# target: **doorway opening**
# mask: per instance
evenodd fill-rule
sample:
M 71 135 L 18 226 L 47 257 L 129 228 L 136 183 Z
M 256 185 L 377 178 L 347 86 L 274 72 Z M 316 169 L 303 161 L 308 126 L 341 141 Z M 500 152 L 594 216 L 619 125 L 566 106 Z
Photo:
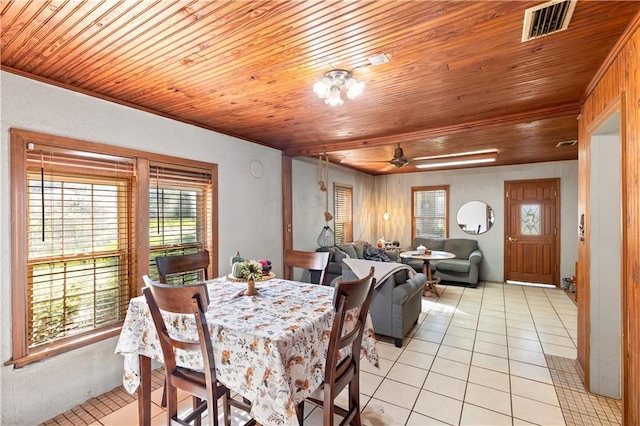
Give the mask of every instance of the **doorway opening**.
M 621 398 L 622 356 L 622 222 L 622 165 L 620 122 L 620 113 L 618 110 L 591 134 L 590 143 L 589 207 L 590 297 L 589 304 L 590 342 L 589 383 L 591 392 L 617 399 Z

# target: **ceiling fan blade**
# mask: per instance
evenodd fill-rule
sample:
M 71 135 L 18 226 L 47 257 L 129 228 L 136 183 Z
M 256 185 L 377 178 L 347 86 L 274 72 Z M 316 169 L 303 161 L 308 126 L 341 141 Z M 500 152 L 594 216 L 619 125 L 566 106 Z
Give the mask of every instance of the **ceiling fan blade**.
M 382 172 L 386 172 L 395 168 L 397 167 L 392 164 L 388 164 L 388 165 L 377 171 Z

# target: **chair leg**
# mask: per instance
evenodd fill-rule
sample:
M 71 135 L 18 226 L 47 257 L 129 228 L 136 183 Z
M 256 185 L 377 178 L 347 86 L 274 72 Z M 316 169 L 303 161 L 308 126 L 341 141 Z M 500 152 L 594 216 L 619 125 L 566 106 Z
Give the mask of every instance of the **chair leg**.
M 161 407 L 166 408 L 167 406 L 167 397 L 166 392 L 167 394 L 166 386 L 167 388 L 166 376 L 165 378 L 163 388 L 162 398 L 161 403 Z
M 361 422 L 359 398 L 359 374 L 356 373 L 356 375 L 349 385 L 349 411 L 355 413 L 352 421 L 352 425 L 356 426 L 360 426 L 363 424 Z
M 223 417 L 224 425 L 226 426 L 230 426 L 231 424 L 231 413 L 230 415 L 231 407 L 229 401 L 230 395 L 230 390 L 226 390 L 222 398 L 223 404 Z
M 303 425 L 304 415 L 304 400 L 298 404 L 296 408 L 296 412 L 298 420 L 299 425 L 301 426 Z
M 177 388 L 167 385 L 165 387 L 166 397 L 167 411 L 168 425 L 173 424 L 173 419 L 176 419 L 178 411 L 177 408 Z
M 193 411 L 195 412 L 199 407 L 201 403 L 201 401 L 198 397 L 194 396 L 192 398 Z M 194 426 L 201 426 L 202 414 L 200 413 L 194 420 Z

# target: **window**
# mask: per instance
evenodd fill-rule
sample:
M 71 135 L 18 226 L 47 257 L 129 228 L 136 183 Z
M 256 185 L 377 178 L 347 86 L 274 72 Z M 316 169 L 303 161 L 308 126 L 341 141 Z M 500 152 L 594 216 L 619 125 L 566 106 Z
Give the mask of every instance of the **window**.
M 412 238 L 419 237 L 433 237 L 448 238 L 448 186 L 429 186 L 427 187 L 412 187 Z
M 334 183 L 334 217 L 335 239 L 335 244 L 341 244 L 347 242 L 353 241 L 353 217 L 352 213 L 353 195 L 353 191 L 351 186 Z
M 138 151 L 41 134 L 11 128 L 12 182 L 12 280 L 13 358 L 9 363 L 19 367 L 118 334 L 131 298 L 139 294 L 140 277 L 150 271 L 150 253 L 196 250 L 206 248 L 212 253 L 216 243 L 214 231 L 217 225 L 214 205 L 216 165 L 142 153 Z M 151 225 L 161 230 L 160 234 L 147 234 Z M 211 274 L 217 274 L 217 261 L 212 263 Z M 162 204 L 153 203 L 154 195 Z
M 150 277 L 157 280 L 158 276 L 155 260 L 157 256 L 177 255 L 198 252 L 209 248 L 208 237 L 210 233 L 208 228 L 211 221 L 211 205 L 206 201 L 211 199 L 212 177 L 210 171 L 203 169 L 191 169 L 177 168 L 173 165 L 151 164 L 150 171 L 149 206 Z M 186 283 L 201 280 L 200 273 L 180 274 L 180 283 Z

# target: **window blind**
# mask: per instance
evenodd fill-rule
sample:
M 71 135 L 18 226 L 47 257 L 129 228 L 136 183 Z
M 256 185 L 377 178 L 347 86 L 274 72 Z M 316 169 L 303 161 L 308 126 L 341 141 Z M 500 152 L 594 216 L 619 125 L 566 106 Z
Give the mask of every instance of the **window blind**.
M 156 256 L 166 256 L 192 253 L 211 248 L 208 239 L 212 219 L 211 198 L 212 176 L 210 170 L 185 167 L 177 167 L 165 164 L 151 163 L 150 168 L 149 202 L 150 276 L 155 279 L 159 279 L 155 260 Z M 186 283 L 201 280 L 199 274 L 185 274 L 173 278 L 173 283 Z
M 334 183 L 334 212 L 335 244 L 353 241 L 353 220 L 352 203 L 353 205 L 352 187 Z
M 426 190 L 413 190 L 413 213 L 415 237 L 431 237 L 435 236 L 443 238 L 447 237 L 446 233 L 447 211 L 447 191 L 444 187 L 440 189 Z
M 26 154 L 27 170 L 27 237 L 28 253 L 27 292 L 28 298 L 27 339 L 29 348 L 123 321 L 131 294 L 134 266 L 132 235 L 133 231 L 134 205 L 132 196 L 134 163 L 132 159 L 54 148 L 43 145 L 30 144 Z

